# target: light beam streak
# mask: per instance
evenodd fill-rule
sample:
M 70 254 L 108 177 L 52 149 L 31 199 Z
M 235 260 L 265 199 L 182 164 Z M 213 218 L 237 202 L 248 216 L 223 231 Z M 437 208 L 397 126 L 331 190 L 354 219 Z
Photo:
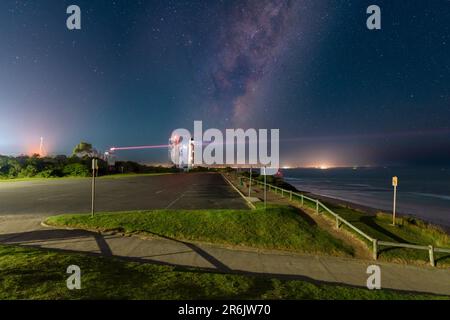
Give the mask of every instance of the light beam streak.
M 151 146 L 139 146 L 121 147 L 114 147 L 110 148 L 110 150 L 111 152 L 123 150 L 134 150 L 153 149 L 160 149 L 167 148 L 170 146 L 168 145 L 155 145 Z

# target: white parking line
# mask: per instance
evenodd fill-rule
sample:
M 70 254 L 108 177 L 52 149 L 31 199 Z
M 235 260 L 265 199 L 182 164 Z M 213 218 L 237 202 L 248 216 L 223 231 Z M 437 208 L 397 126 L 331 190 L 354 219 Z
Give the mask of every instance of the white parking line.
M 167 209 L 168 209 L 173 205 L 184 196 L 184 193 L 182 193 L 179 197 L 170 203 L 166 208 Z

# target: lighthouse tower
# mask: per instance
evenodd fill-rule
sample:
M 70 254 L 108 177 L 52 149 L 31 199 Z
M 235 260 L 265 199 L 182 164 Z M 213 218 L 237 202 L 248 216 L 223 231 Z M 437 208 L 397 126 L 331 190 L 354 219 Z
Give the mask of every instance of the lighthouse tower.
M 169 157 L 176 167 L 186 170 L 191 170 L 194 166 L 194 140 L 187 141 L 178 136 L 174 136 L 169 139 L 169 147 L 168 149 L 169 153 Z

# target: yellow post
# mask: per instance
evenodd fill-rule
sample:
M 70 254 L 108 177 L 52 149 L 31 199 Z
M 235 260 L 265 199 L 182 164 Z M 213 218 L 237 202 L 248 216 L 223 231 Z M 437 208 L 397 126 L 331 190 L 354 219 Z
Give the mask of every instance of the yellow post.
M 397 225 L 396 224 L 396 199 L 397 189 L 398 181 L 398 177 L 394 176 L 392 180 L 392 184 L 394 188 L 393 205 L 393 226 Z

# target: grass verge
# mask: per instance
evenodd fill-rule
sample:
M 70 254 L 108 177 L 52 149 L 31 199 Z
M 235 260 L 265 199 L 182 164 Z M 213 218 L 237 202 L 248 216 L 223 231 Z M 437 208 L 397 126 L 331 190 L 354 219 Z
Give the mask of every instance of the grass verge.
M 338 205 L 325 202 L 323 203 L 334 212 L 370 236 L 381 241 L 394 242 L 423 245 L 432 245 L 436 247 L 450 248 L 450 236 L 439 227 L 432 225 L 413 217 L 402 217 L 397 219 L 396 226 L 392 226 L 392 215 L 380 212 L 379 214 L 373 215 L 342 205 Z M 427 264 L 429 263 L 428 251 L 402 248 L 382 247 L 381 245 L 379 255 L 380 259 L 384 260 L 404 263 Z M 450 266 L 450 254 L 444 253 L 435 253 L 435 258 L 437 266 L 446 267 Z M 311 210 L 315 210 L 315 204 L 309 201 L 305 201 L 305 206 Z M 343 228 L 353 233 L 355 232 L 343 225 Z M 370 249 L 372 244 L 365 240 Z M 322 208 L 320 213 L 327 214 Z
M 51 177 L 47 178 L 37 177 L 17 178 L 7 179 L 0 179 L 0 183 L 18 182 L 25 181 L 38 181 L 61 180 L 75 180 L 92 179 L 89 177 L 65 176 L 67 177 Z M 143 174 L 135 173 L 137 174 L 131 173 L 127 173 L 123 174 L 116 174 L 106 175 L 98 177 L 100 179 L 117 179 L 134 177 L 149 176 L 156 176 L 174 174 L 172 173 L 141 173 Z
M 37 177 L 17 178 L 13 178 L 9 179 L 5 178 L 0 178 L 0 183 L 11 183 L 15 182 L 32 181 L 40 181 L 59 180 L 79 180 L 88 179 L 87 177 L 67 176 L 65 177 L 51 177 L 47 178 Z
M 101 213 L 92 218 L 87 214 L 64 215 L 51 217 L 46 220 L 47 225 L 62 226 L 105 231 L 117 231 L 127 233 L 142 233 L 167 237 L 182 240 L 190 240 L 227 245 L 292 251 L 315 254 L 325 254 L 341 256 L 354 256 L 353 248 L 336 239 L 300 214 L 299 210 L 293 207 L 272 205 L 265 210 L 261 207 L 254 210 L 161 210 L 108 213 Z
M 196 270 L 136 263 L 110 258 L 35 249 L 31 248 L 0 245 L 0 299 L 132 299 L 251 299 L 382 299 L 395 300 L 418 299 L 449 299 L 448 297 L 403 293 L 387 290 L 371 290 L 349 287 L 322 284 L 318 285 L 298 280 L 285 280 L 260 276 L 251 276 L 209 273 Z M 77 265 L 82 269 L 81 290 L 68 290 L 66 286 L 66 270 L 69 265 Z

